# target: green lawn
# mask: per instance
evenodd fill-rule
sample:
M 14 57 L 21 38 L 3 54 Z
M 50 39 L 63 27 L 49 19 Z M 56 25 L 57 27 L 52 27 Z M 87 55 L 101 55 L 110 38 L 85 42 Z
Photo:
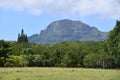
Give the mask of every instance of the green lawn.
M 120 70 L 114 70 L 106 69 L 108 70 L 96 69 L 90 69 L 74 68 L 0 68 L 0 80 L 120 80 Z

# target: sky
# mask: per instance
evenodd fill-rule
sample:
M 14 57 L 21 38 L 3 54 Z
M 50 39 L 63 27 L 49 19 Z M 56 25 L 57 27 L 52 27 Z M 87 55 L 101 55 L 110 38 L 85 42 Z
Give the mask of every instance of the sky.
M 18 33 L 20 33 L 22 28 L 23 28 L 25 33 L 29 36 L 33 35 L 34 34 L 39 34 L 41 30 L 44 30 L 51 22 L 60 20 L 65 19 L 70 19 L 76 21 L 80 21 L 89 25 L 92 27 L 93 26 L 97 28 L 101 31 L 103 32 L 107 32 L 113 29 L 115 25 L 116 21 L 120 19 L 120 0 L 0 0 L 0 39 L 8 40 L 12 40 L 13 41 L 17 40 Z

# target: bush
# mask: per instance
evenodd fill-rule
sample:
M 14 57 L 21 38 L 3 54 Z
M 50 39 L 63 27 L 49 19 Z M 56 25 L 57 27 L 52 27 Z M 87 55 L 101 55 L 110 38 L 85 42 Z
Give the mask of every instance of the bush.
M 25 56 L 10 56 L 10 57 L 6 59 L 6 61 L 5 66 L 8 67 L 23 67 L 27 65 L 28 63 L 28 62 L 25 58 Z
M 84 65 L 85 67 L 96 68 L 112 68 L 113 67 L 114 59 L 110 56 L 107 54 L 95 54 L 91 53 L 93 54 L 88 54 L 84 59 L 84 61 L 83 59 Z

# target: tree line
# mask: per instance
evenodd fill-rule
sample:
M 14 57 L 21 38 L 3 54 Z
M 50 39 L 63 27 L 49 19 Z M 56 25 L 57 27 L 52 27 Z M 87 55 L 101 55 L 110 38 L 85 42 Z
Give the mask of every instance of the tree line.
M 21 36 L 19 33 L 18 37 L 18 41 L 16 42 L 10 42 L 2 40 L 0 40 L 0 67 L 76 67 L 95 68 L 120 68 L 120 21 L 116 21 L 116 23 L 115 28 L 111 31 L 110 32 L 109 37 L 106 41 L 98 42 L 91 41 L 83 42 L 62 42 L 54 44 L 43 44 L 29 43 L 27 37 L 27 35 L 24 35 L 24 31 L 22 29 Z

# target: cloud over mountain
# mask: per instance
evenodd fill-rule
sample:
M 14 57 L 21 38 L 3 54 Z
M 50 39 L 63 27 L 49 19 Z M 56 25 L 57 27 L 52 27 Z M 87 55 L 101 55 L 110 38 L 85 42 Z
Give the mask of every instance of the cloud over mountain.
M 87 16 L 94 15 L 107 16 L 109 18 L 118 18 L 120 17 L 119 13 L 120 15 L 120 1 L 118 0 L 0 0 L 0 8 L 3 9 L 8 9 L 20 11 L 26 11 L 32 14 L 37 15 L 44 13 L 57 14 L 66 14 L 64 15 L 73 14 L 79 14 L 80 16 L 82 15 Z

